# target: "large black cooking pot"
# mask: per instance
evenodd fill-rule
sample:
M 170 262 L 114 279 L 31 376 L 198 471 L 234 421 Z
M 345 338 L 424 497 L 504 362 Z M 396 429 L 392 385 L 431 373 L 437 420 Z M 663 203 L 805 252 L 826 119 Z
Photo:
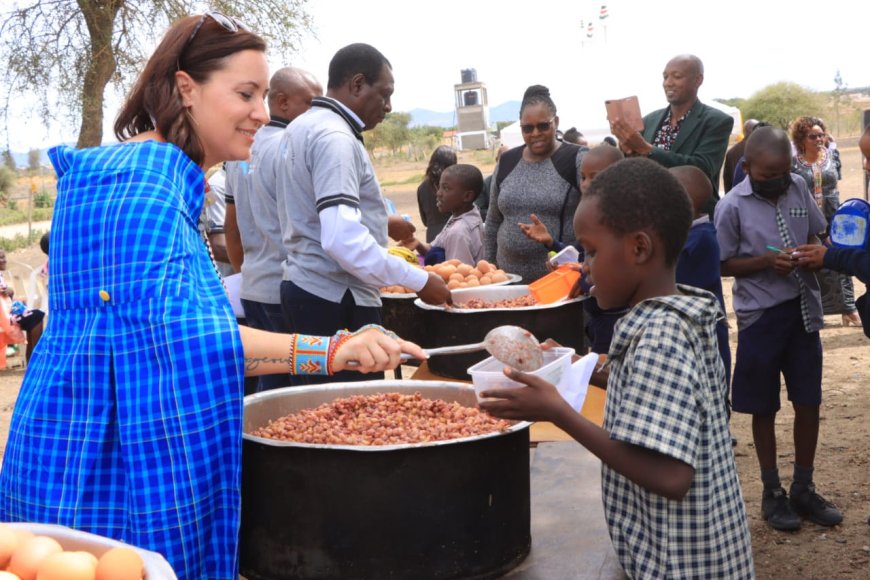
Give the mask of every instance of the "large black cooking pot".
M 383 320 L 383 326 L 392 331 L 402 338 L 416 343 L 427 348 L 439 346 L 432 341 L 437 339 L 425 330 L 424 323 L 424 314 L 413 304 L 418 295 L 413 293 L 407 294 L 381 293 Z M 505 286 L 520 281 L 521 277 L 515 274 L 508 274 L 508 281 L 497 283 L 489 287 Z
M 518 423 L 506 432 L 429 444 L 381 446 L 347 446 L 303 444 L 275 441 L 252 436 L 249 432 L 281 416 L 343 397 L 384 392 L 420 392 L 424 397 L 477 405 L 473 387 L 454 383 L 414 381 L 371 381 L 274 390 L 245 397 L 241 532 L 241 574 L 250 580 L 302 578 L 496 578 L 520 563 L 530 551 L 529 423 Z
M 383 326 L 392 331 L 402 338 L 420 344 L 425 335 L 422 331 L 422 313 L 413 305 L 417 294 L 381 294 L 383 318 Z
M 456 290 L 452 292 L 453 308 L 428 305 L 417 299 L 414 304 L 422 311 L 422 331 L 425 335 L 422 345 L 426 347 L 438 347 L 481 342 L 489 331 L 498 326 L 505 325 L 519 326 L 529 331 L 541 341 L 550 338 L 565 346 L 573 348 L 580 354 L 586 351 L 586 344 L 584 326 L 583 297 L 553 304 L 516 308 L 463 309 L 462 304 L 470 299 L 478 298 L 490 301 L 516 298 L 528 294 L 528 286 L 517 285 Z M 434 356 L 427 360 L 429 368 L 436 375 L 470 381 L 467 369 L 490 355 L 486 351 L 470 353 L 445 356 Z

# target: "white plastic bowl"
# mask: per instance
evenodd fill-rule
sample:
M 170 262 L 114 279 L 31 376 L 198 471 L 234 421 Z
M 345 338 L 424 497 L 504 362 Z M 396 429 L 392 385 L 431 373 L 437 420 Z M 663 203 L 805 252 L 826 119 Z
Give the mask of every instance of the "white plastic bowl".
M 478 401 L 482 400 L 481 393 L 486 390 L 502 388 L 515 388 L 527 386 L 506 377 L 503 371 L 506 365 L 492 356 L 468 368 L 468 373 L 471 377 Z M 541 378 L 554 385 L 559 385 L 563 374 L 567 373 L 572 363 L 572 358 L 575 353 L 574 348 L 558 347 L 543 351 L 544 361 L 543 366 L 537 370 L 530 373 Z
M 99 558 L 110 549 L 118 547 L 125 547 L 133 549 L 142 557 L 145 567 L 145 573 L 144 580 L 177 580 L 176 576 L 170 565 L 161 554 L 143 549 L 101 536 L 59 525 L 16 522 L 3 524 L 12 529 L 22 529 L 27 530 L 38 536 L 47 536 L 56 540 L 65 551 L 86 551 Z

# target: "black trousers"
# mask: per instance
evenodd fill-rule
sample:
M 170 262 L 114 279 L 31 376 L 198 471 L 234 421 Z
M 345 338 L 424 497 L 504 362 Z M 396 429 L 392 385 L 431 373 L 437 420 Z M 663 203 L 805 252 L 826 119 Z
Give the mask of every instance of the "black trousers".
M 340 303 L 331 302 L 308 292 L 288 280 L 281 283 L 281 304 L 284 317 L 291 332 L 319 336 L 332 336 L 339 330 L 354 331 L 367 324 L 382 324 L 382 309 L 378 307 L 357 306 L 350 290 L 346 291 Z M 364 374 L 353 371 L 343 371 L 332 376 L 291 376 L 291 384 L 296 385 L 309 385 L 336 382 L 376 380 L 385 378 L 383 373 L 374 373 Z

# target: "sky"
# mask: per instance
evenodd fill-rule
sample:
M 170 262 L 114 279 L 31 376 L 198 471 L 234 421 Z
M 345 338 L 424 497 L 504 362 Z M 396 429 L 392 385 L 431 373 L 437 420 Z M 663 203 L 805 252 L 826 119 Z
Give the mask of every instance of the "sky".
M 575 0 L 567 1 L 545 0 L 443 0 L 436 2 L 397 0 L 309 0 L 308 9 L 313 18 L 313 33 L 304 37 L 301 51 L 288 63 L 269 59 L 273 69 L 285 65 L 304 67 L 326 84 L 329 60 L 338 48 L 354 42 L 366 42 L 376 47 L 392 62 L 396 85 L 392 108 L 397 112 L 419 108 L 450 112 L 454 105 L 454 84 L 460 83 L 460 70 L 475 67 L 479 81 L 487 84 L 490 106 L 521 98 L 527 85 L 546 84 L 558 108 L 562 129 L 575 125 L 582 131 L 606 126 L 603 100 L 638 95 L 643 113 L 665 106 L 660 74 L 671 56 L 692 52 L 705 62 L 705 80 L 698 94 L 703 102 L 716 98 L 747 97 L 767 85 L 781 81 L 794 82 L 814 90 L 832 91 L 837 69 L 848 87 L 870 86 L 870 59 L 868 55 L 870 2 L 847 0 L 773 2 L 740 0 L 715 3 L 696 0 Z M 75 139 L 78 126 L 45 126 L 18 114 L 8 140 L 15 152 Z M 118 101 L 106 110 L 107 128 L 112 124 Z M 606 5 L 608 18 L 599 20 L 601 4 Z M 593 23 L 593 38 L 587 38 L 585 26 Z M 257 22 L 247 22 L 255 31 Z

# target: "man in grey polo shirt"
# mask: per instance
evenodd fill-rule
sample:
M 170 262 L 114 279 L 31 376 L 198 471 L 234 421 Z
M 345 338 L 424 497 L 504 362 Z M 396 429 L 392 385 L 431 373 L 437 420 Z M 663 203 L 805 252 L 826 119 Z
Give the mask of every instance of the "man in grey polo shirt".
M 311 109 L 296 119 L 284 133 L 280 147 L 283 163 L 279 178 L 278 204 L 286 255 L 281 293 L 282 308 L 291 331 L 330 335 L 341 329 L 356 330 L 365 325 L 382 322 L 379 286 L 401 285 L 414 289 L 424 301 L 437 304 L 449 301 L 450 293 L 441 277 L 413 266 L 387 253 L 388 221 L 386 203 L 364 144 L 362 132 L 373 129 L 390 111 L 394 82 L 390 63 L 378 50 L 366 44 L 352 44 L 339 50 L 330 62 L 327 96 L 313 99 Z M 305 383 L 372 378 L 351 372 L 330 377 L 312 377 Z
M 285 254 L 277 208 L 277 176 L 280 169 L 278 150 L 284 129 L 297 117 L 309 109 L 312 99 L 323 94 L 322 85 L 309 73 L 298 68 L 284 67 L 275 72 L 270 81 L 268 101 L 271 121 L 257 132 L 253 146 L 251 162 L 231 162 L 226 164 L 227 210 L 225 224 L 228 253 L 236 271 L 242 272 L 240 295 L 247 324 L 252 327 L 275 332 L 290 332 L 281 310 L 280 291 Z M 258 392 L 290 385 L 289 374 L 260 376 L 258 383 Z

